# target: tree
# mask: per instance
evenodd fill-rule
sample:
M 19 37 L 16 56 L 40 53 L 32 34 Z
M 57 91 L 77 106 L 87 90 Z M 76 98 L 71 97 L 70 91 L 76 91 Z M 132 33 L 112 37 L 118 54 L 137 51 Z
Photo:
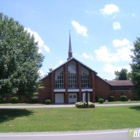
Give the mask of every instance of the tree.
M 9 18 L 1 13 L 0 14 L 0 96 L 5 98 L 12 94 L 15 94 L 19 96 L 25 95 L 26 96 L 31 96 L 39 89 L 40 85 L 39 79 L 40 77 L 38 71 L 42 65 L 43 58 L 42 54 L 38 53 L 38 46 L 37 42 L 35 42 L 34 36 L 31 36 L 25 29 L 25 28 L 12 18 Z
M 137 94 L 139 97 L 140 95 L 140 38 L 136 38 L 138 39 L 134 42 L 134 49 L 132 49 L 133 55 L 131 56 L 132 58 L 132 64 L 130 64 L 131 66 L 132 72 L 132 76 L 133 88 L 133 92 Z
M 131 73 L 130 72 L 129 73 L 127 69 L 123 68 L 119 73 L 119 71 L 115 71 L 114 73 L 116 76 L 116 78 L 114 79 L 119 80 L 128 80 L 129 79 L 130 81 L 131 77 Z

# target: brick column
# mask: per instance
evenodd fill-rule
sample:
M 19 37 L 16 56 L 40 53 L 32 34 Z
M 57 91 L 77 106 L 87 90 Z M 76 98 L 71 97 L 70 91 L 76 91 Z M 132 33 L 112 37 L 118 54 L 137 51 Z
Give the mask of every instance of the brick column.
M 51 75 L 51 100 L 53 104 L 55 103 L 55 99 L 53 98 L 55 98 L 54 89 L 54 82 L 55 84 L 54 77 L 54 72 L 52 72 Z
M 90 85 L 93 90 L 90 95 L 91 95 L 91 102 L 95 102 L 95 99 L 96 95 L 95 97 L 96 91 L 96 83 L 95 79 L 96 81 L 95 77 L 95 73 L 92 71 L 90 71 Z
M 82 101 L 82 97 L 81 86 L 81 64 L 79 63 L 77 63 L 77 85 L 79 89 L 78 97 L 78 101 Z
M 64 101 L 67 105 L 68 103 L 68 65 L 67 62 L 64 66 L 64 87 L 65 91 L 64 96 Z

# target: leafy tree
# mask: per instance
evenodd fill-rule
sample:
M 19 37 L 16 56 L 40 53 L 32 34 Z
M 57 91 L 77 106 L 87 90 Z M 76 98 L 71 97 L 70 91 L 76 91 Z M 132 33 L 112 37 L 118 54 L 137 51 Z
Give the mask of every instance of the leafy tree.
M 38 71 L 42 65 L 43 58 L 42 54 L 38 53 L 38 46 L 37 42 L 35 42 L 34 36 L 32 36 L 25 30 L 23 26 L 19 24 L 20 23 L 16 21 L 15 22 L 13 18 L 9 18 L 1 13 L 0 14 L 0 96 L 5 98 L 12 94 L 16 94 L 19 96 L 25 95 L 26 96 L 31 96 L 39 89 L 40 85 L 39 79 L 40 77 Z
M 119 80 L 126 80 L 131 79 L 131 74 L 132 73 L 128 72 L 128 70 L 124 68 L 120 71 L 115 71 L 114 73 L 116 76 L 116 78 L 114 79 Z
M 51 68 L 47 69 L 49 70 L 48 74 L 52 72 L 54 70 Z
M 52 72 L 54 70 L 51 68 L 49 68 L 49 72 Z
M 132 58 L 132 62 L 131 66 L 132 72 L 132 81 L 134 86 L 133 87 L 133 92 L 140 96 L 140 38 L 136 38 L 138 39 L 134 42 L 134 49 L 131 51 L 133 51 L 133 55 L 131 56 Z

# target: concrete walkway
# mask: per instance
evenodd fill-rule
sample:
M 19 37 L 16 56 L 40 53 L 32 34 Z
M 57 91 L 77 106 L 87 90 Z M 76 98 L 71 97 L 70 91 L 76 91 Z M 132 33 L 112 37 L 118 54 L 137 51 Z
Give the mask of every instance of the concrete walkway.
M 75 107 L 75 105 L 73 104 L 63 104 L 55 105 L 57 104 L 51 105 L 40 104 L 38 105 L 15 105 L 9 106 L 11 105 L 7 105 L 3 106 L 5 105 L 0 105 L 0 109 L 3 108 L 55 108 L 70 107 Z M 98 107 L 114 106 L 139 106 L 140 104 L 140 103 L 131 103 L 117 104 L 101 104 L 95 103 L 95 106 Z
M 130 138 L 130 134 L 129 129 L 124 129 L 120 130 L 110 130 L 92 131 L 87 131 L 69 132 L 37 132 L 19 133 L 0 133 L 0 140 L 32 140 L 57 140 L 78 140 L 76 139 L 83 140 L 128 140 Z

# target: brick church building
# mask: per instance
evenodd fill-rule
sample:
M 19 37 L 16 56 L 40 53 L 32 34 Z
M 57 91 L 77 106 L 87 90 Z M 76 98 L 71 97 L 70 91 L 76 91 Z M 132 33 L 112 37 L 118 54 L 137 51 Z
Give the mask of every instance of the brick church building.
M 50 98 L 53 104 L 63 104 L 63 103 L 67 104 L 74 103 L 78 101 L 84 101 L 86 100 L 86 96 L 88 93 L 88 100 L 92 102 L 95 102 L 96 97 L 101 97 L 105 99 L 103 100 L 108 100 L 109 96 L 112 95 L 114 96 L 116 100 L 119 100 L 122 94 L 126 95 L 128 99 L 133 99 L 134 95 L 131 93 L 131 89 L 133 85 L 131 81 L 127 80 L 105 80 L 98 76 L 96 71 L 93 70 L 75 58 L 73 56 L 72 51 L 71 40 L 71 36 L 69 33 L 69 45 L 68 58 L 66 62 L 55 69 L 42 79 L 42 83 L 44 87 L 44 89 L 39 91 L 38 98 L 38 102 L 44 103 L 45 99 Z

